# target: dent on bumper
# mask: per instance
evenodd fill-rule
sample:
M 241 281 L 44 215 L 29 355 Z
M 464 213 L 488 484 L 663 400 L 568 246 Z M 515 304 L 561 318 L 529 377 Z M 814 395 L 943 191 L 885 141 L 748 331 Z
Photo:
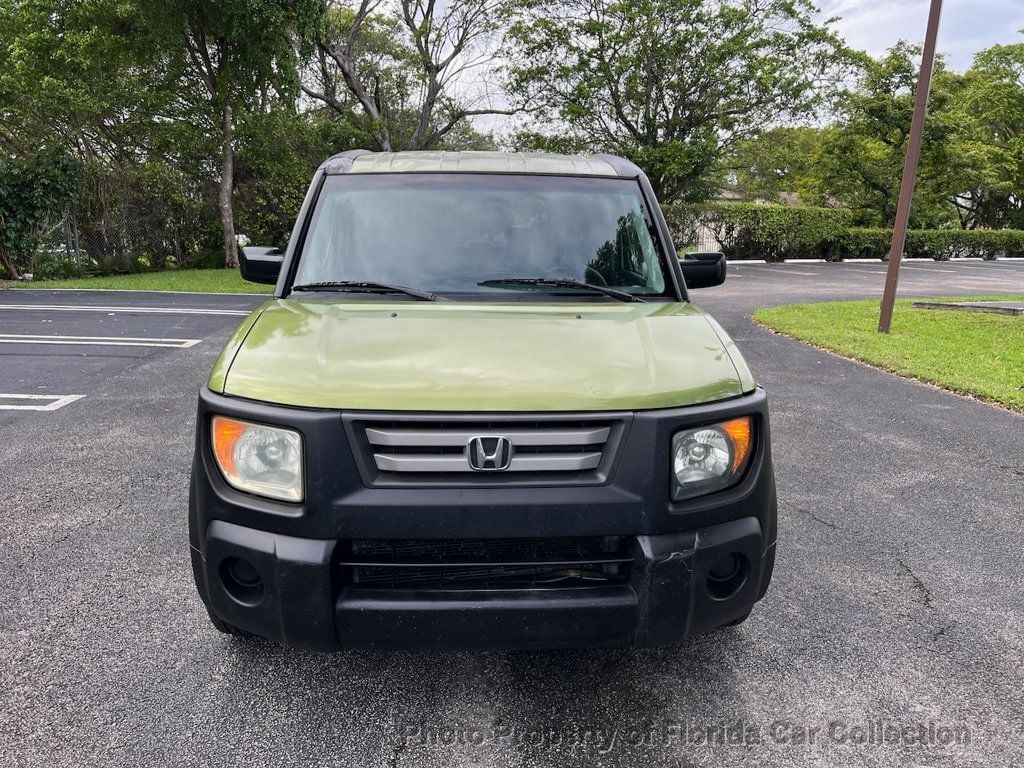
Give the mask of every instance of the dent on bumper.
M 654 645 L 675 644 L 694 634 L 725 624 L 746 614 L 766 590 L 774 558 L 774 541 L 765 542 L 758 518 L 752 517 L 680 534 L 633 537 L 629 544 L 633 562 L 628 583 L 589 588 L 497 591 L 360 589 L 341 583 L 333 561 L 335 540 L 304 539 L 251 529 L 223 521 L 212 521 L 206 530 L 205 555 L 193 547 L 193 565 L 202 598 L 220 618 L 243 629 L 293 646 L 327 650 L 349 647 L 397 648 L 503 648 Z M 239 558 L 255 568 L 263 582 L 258 592 L 241 593 L 227 589 L 222 575 L 231 558 Z M 744 564 L 744 577 L 734 589 L 709 589 L 708 575 L 714 565 L 729 555 L 738 555 Z

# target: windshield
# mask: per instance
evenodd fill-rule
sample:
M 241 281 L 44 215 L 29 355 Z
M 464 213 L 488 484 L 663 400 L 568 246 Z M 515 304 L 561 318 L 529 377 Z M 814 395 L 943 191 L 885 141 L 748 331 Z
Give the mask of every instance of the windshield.
M 620 179 L 515 175 L 437 174 L 329 175 L 318 199 L 294 282 L 295 286 L 344 281 L 372 282 L 442 293 L 507 294 L 518 290 L 554 294 L 595 293 L 584 286 L 515 283 L 503 284 L 502 279 L 538 278 L 571 280 L 644 296 L 665 295 L 667 281 L 662 260 L 636 181 Z

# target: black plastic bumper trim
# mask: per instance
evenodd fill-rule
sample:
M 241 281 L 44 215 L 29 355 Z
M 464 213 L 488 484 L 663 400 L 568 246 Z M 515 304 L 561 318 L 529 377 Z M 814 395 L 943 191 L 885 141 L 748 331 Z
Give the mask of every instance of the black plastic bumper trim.
M 346 588 L 337 602 L 335 612 L 339 642 L 344 646 L 399 650 L 411 648 L 440 647 L 451 649 L 548 648 L 632 644 L 638 609 L 638 597 L 629 585 L 582 590 L 519 591 L 429 595 L 413 590 L 369 590 Z
M 628 537 L 633 562 L 628 583 L 581 588 L 512 590 L 375 588 L 341 583 L 335 553 L 338 541 L 294 538 L 214 520 L 205 532 L 203 549 L 191 552 L 201 592 L 214 614 L 235 626 L 290 645 L 325 650 L 352 647 L 396 649 L 443 648 L 520 648 L 596 646 L 659 646 L 679 643 L 696 633 L 721 626 L 747 613 L 768 587 L 775 546 L 766 547 L 759 520 L 751 517 L 679 534 Z M 242 558 L 259 573 L 264 585 L 262 599 L 254 604 L 239 602 L 223 584 L 223 562 L 232 557 Z M 718 600 L 704 589 L 710 569 L 726 555 L 739 555 L 747 565 L 746 577 L 736 594 Z

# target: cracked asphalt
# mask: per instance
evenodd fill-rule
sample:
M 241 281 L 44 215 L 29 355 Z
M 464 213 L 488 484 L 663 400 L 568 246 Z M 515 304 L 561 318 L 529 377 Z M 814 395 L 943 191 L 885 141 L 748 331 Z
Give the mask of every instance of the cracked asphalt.
M 732 265 L 727 285 L 695 295 L 735 337 L 770 396 L 780 505 L 779 554 L 771 590 L 746 623 L 672 649 L 491 653 L 304 653 L 261 641 L 239 642 L 213 631 L 194 592 L 188 558 L 186 508 L 195 394 L 240 315 L 153 313 L 154 307 L 244 312 L 258 297 L 81 292 L 0 292 L 0 334 L 196 340 L 190 347 L 0 344 L 0 727 L 1 766 L 724 766 L 1018 766 L 1024 764 L 1024 418 L 820 352 L 758 328 L 748 320 L 753 308 L 771 303 L 881 295 L 881 264 Z M 911 264 L 901 279 L 902 296 L 1024 292 L 1024 263 Z M 4 397 L 25 394 L 84 397 L 50 411 L 4 410 L 3 405 L 52 402 Z M 81 312 L 39 308 L 73 305 Z

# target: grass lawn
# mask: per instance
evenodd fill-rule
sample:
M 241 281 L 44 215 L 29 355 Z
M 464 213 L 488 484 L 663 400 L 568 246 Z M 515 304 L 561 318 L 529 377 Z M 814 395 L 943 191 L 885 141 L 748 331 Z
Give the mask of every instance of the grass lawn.
M 0 288 L 50 289 L 56 288 L 140 290 L 201 292 L 208 293 L 272 293 L 273 286 L 247 282 L 242 279 L 238 269 L 209 269 L 205 270 L 174 270 L 113 276 L 80 278 L 61 280 L 41 280 L 29 282 L 0 281 Z
M 889 336 L 878 334 L 879 301 L 872 300 L 788 305 L 757 310 L 755 320 L 788 336 L 895 373 L 937 385 L 950 390 L 1000 404 L 1024 414 L 1024 317 L 983 313 L 911 308 L 912 300 L 898 300 Z M 982 299 L 1024 300 L 1024 296 L 958 297 Z

